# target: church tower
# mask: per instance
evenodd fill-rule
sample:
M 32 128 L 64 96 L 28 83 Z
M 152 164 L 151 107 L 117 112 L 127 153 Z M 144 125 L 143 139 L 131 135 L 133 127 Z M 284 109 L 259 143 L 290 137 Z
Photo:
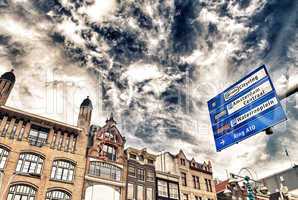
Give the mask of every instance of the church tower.
M 88 96 L 86 99 L 85 98 L 81 104 L 80 109 L 80 110 L 78 118 L 77 126 L 82 128 L 86 128 L 86 130 L 88 130 L 90 125 L 92 112 L 93 108 L 92 103 Z
M 9 72 L 7 72 L 3 74 L 2 75 L 0 78 L 0 106 L 5 105 L 12 89 L 15 83 L 15 76 L 13 72 L 14 71 L 13 69 Z

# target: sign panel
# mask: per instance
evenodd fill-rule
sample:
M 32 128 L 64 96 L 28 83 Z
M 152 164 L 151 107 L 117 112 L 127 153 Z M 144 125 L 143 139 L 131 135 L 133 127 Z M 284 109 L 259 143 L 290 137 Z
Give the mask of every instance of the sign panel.
M 264 130 L 281 122 L 286 120 L 286 116 L 279 101 L 275 90 L 265 65 L 263 65 L 253 71 L 218 95 L 208 101 L 208 107 L 217 151 L 219 151 L 243 140 Z

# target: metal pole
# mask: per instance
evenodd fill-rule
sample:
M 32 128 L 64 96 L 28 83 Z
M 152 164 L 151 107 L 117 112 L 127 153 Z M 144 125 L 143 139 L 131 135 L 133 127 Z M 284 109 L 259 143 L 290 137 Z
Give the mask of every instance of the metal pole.
M 290 96 L 298 92 L 298 84 L 297 82 L 294 86 L 290 87 L 287 91 L 283 93 L 278 95 L 279 100 L 282 100 L 289 97 Z M 273 133 L 272 127 L 270 127 L 266 129 L 265 132 L 268 135 L 272 135 Z

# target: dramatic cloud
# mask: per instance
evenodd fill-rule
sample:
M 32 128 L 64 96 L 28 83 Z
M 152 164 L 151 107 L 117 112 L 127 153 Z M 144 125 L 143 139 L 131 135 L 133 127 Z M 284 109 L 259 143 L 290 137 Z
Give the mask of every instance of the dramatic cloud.
M 249 167 L 260 175 L 289 166 L 283 150 L 287 148 L 293 160 L 298 161 L 296 144 L 298 139 L 297 95 L 282 102 L 287 112 L 288 121 L 274 128 L 275 134 L 271 136 L 260 134 L 226 150 L 216 154 L 210 126 L 206 102 L 211 98 L 245 74 L 263 63 L 267 64 L 278 92 L 282 92 L 288 87 L 296 83 L 298 75 L 298 15 L 298 2 L 290 0 L 234 0 L 230 1 L 188 0 L 166 0 L 162 1 L 150 0 L 121 1 L 89 0 L 82 1 L 62 0 L 39 0 L 35 1 L 21 0 L 0 0 L 0 72 L 8 71 L 12 67 L 16 68 L 17 83 L 8 104 L 29 111 L 61 120 L 76 125 L 78 108 L 83 98 L 89 94 L 95 106 L 92 122 L 101 126 L 112 111 L 123 134 L 127 139 L 127 145 L 142 147 L 146 146 L 156 153 L 162 150 L 177 152 L 180 148 L 184 149 L 189 158 L 194 157 L 200 161 L 208 159 L 214 163 L 215 176 L 224 178 L 226 169 L 237 172 L 243 167 Z

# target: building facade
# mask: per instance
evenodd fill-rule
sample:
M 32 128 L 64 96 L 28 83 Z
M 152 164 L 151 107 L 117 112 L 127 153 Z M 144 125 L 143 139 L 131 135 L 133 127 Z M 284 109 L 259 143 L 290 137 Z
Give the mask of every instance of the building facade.
M 216 188 L 217 195 L 217 199 L 220 200 L 233 200 L 237 199 L 244 200 L 249 199 L 246 186 L 241 182 L 242 183 L 229 184 L 229 180 L 225 180 L 216 184 L 215 188 Z M 253 193 L 255 200 L 270 200 L 270 196 L 259 191 L 259 189 L 254 188 L 253 191 Z M 228 190 L 229 192 L 227 193 L 226 191 Z
M 116 126 L 116 122 L 112 116 L 107 119 L 105 125 L 101 127 L 94 125 L 90 126 L 93 108 L 91 100 L 87 97 L 81 104 L 76 127 L 71 125 L 10 107 L 5 105 L 14 86 L 16 79 L 13 70 L 0 76 L 0 200 L 37 200 L 41 199 L 52 200 L 178 200 L 216 200 L 216 195 L 212 178 L 212 168 L 210 162 L 201 164 L 197 163 L 194 159 L 188 160 L 182 151 L 175 155 L 167 153 L 158 156 L 148 153 L 146 149 L 137 149 L 129 147 L 124 151 L 126 141 Z
M 127 157 L 127 186 L 126 184 L 127 191 L 126 200 L 156 200 L 156 191 L 155 165 L 156 156 L 152 154 L 148 153 L 146 149 L 139 150 L 134 148 L 129 147 L 125 150 Z
M 295 165 L 287 169 L 271 175 L 263 178 L 259 180 L 268 188 L 268 189 L 270 196 L 270 198 L 274 199 L 278 199 L 282 194 L 285 198 L 284 199 L 288 198 L 289 199 L 298 199 L 298 165 Z
M 56 200 L 66 200 L 71 199 L 76 200 L 80 200 L 83 188 L 86 158 L 86 147 L 88 139 L 87 131 L 89 121 L 81 111 L 78 122 L 81 121 L 80 126 L 74 126 L 9 107 L 5 105 L 11 91 L 15 82 L 15 77 L 12 71 L 2 75 L 0 79 L 0 177 L 0 199 L 16 200 L 23 199 L 33 200 L 37 199 Z M 83 106 L 80 107 L 82 112 Z
M 259 180 L 268 188 L 270 194 L 280 191 L 282 187 L 287 188 L 288 193 L 298 196 L 298 165 L 294 165 L 293 167 L 287 169 L 271 175 L 263 178 Z
M 180 200 L 180 192 L 179 181 L 180 177 L 178 175 L 170 174 L 172 173 L 167 173 L 160 171 L 156 171 L 156 179 L 157 189 L 156 196 L 156 200 Z
M 168 152 L 163 153 L 158 156 L 156 163 L 156 170 L 170 174 L 176 175 L 180 177 L 179 180 L 180 200 L 216 200 L 215 184 L 213 180 L 212 167 L 210 162 L 205 163 L 201 164 L 197 162 L 193 159 L 189 161 L 181 149 L 177 155 L 173 155 Z
M 127 164 L 126 157 L 124 151 L 125 139 L 120 133 L 112 116 L 111 116 L 103 127 L 95 126 L 91 126 L 90 131 L 90 142 L 88 146 L 87 157 L 86 170 L 84 192 L 85 190 L 83 199 L 88 200 L 126 200 L 126 174 Z

